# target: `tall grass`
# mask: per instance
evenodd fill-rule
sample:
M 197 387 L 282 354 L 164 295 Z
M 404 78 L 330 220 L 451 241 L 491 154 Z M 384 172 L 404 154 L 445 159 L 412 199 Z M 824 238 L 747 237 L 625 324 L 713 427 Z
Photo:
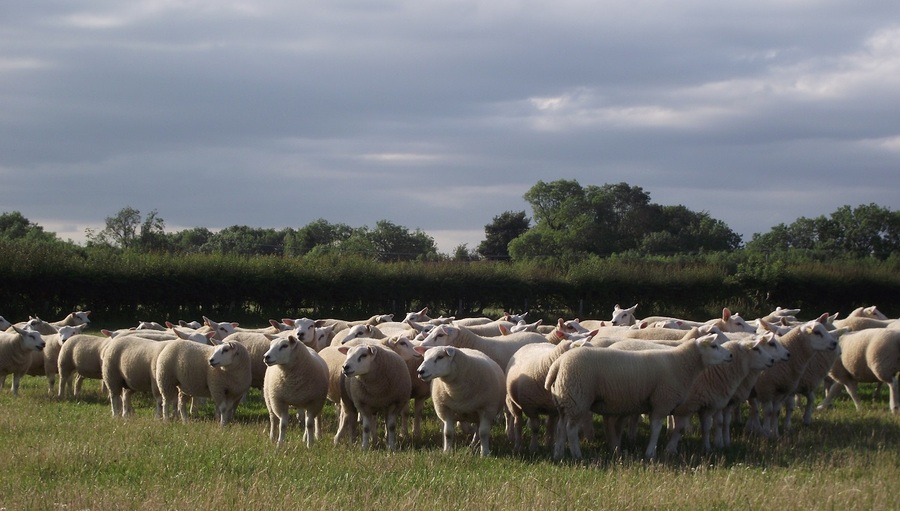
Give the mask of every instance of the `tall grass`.
M 325 437 L 308 450 L 295 423 L 290 429 L 287 443 L 278 450 L 267 439 L 268 418 L 257 391 L 239 408 L 237 421 L 222 429 L 214 423 L 209 405 L 190 423 L 156 421 L 147 398 L 136 399 L 137 416 L 125 420 L 113 418 L 96 382 L 87 381 L 82 398 L 59 401 L 46 395 L 46 381 L 26 376 L 18 399 L 5 390 L 0 393 L 0 447 L 6 461 L 0 483 L 0 509 L 106 510 L 139 509 L 423 509 L 646 509 L 900 509 L 900 494 L 896 489 L 900 468 L 900 417 L 888 414 L 884 397 L 858 413 L 848 400 L 839 400 L 834 409 L 818 413 L 812 426 L 800 426 L 777 442 L 737 437 L 732 448 L 710 456 L 701 455 L 696 436 L 684 438 L 679 455 L 650 464 L 637 458 L 644 445 L 636 445 L 620 459 L 610 458 L 603 443 L 588 443 L 585 462 L 552 461 L 545 450 L 536 455 L 514 455 L 498 424 L 493 431 L 494 455 L 484 460 L 463 447 L 450 454 L 442 453 L 439 426 L 432 412 L 428 415 L 422 440 L 403 440 L 399 452 L 387 452 L 382 441 L 366 453 L 356 445 L 332 445 L 330 439 L 337 426 L 332 408 L 325 408 Z M 640 430 L 639 443 L 646 442 L 646 430 Z

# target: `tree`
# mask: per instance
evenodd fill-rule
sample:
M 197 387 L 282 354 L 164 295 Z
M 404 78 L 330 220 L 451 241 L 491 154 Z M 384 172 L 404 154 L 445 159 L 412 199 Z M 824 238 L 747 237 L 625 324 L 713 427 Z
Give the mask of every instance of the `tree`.
M 45 232 L 42 227 L 24 217 L 20 211 L 14 211 L 13 212 L 0 214 L 0 239 L 7 240 L 28 240 L 50 242 L 59 241 L 55 233 Z
M 420 229 L 411 232 L 406 228 L 395 224 L 387 220 L 379 220 L 368 236 L 375 248 L 381 260 L 411 260 L 419 258 L 432 259 L 437 258 L 437 249 L 433 238 Z
M 116 246 L 123 249 L 128 249 L 134 246 L 138 237 L 138 230 L 141 224 L 141 218 L 140 211 L 129 206 L 122 209 L 114 216 L 105 218 L 105 228 L 99 232 L 95 232 L 91 229 L 86 229 L 86 237 L 90 244 L 103 244 Z
M 285 255 L 292 256 L 305 255 L 318 246 L 335 246 L 348 239 L 353 233 L 353 228 L 343 223 L 332 224 L 323 219 L 319 218 L 285 237 Z
M 510 257 L 508 246 L 511 241 L 526 232 L 530 227 L 530 221 L 524 210 L 519 212 L 507 211 L 494 217 L 492 222 L 484 226 L 485 238 L 478 246 L 476 250 L 483 258 L 492 260 L 509 259 Z

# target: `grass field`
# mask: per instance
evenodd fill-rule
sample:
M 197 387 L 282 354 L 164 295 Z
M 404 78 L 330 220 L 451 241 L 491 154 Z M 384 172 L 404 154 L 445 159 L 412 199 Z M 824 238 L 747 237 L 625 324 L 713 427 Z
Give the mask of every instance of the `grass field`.
M 87 381 L 82 398 L 60 401 L 47 396 L 45 378 L 25 377 L 18 399 L 7 388 L 0 392 L 0 451 L 4 458 L 0 487 L 0 510 L 247 509 L 544 509 L 552 511 L 602 509 L 805 509 L 813 510 L 900 509 L 900 417 L 888 413 L 886 393 L 859 413 L 846 398 L 838 401 L 834 409 L 818 413 L 812 426 L 805 427 L 797 420 L 795 430 L 777 442 L 737 437 L 731 449 L 711 456 L 700 455 L 699 439 L 691 434 L 682 441 L 679 455 L 649 463 L 639 460 L 644 445 L 635 446 L 619 460 L 610 458 L 603 443 L 591 443 L 585 451 L 587 462 L 553 462 L 546 451 L 534 456 L 514 456 L 499 424 L 494 430 L 494 455 L 484 460 L 463 447 L 450 454 L 442 453 L 438 421 L 430 410 L 422 440 L 403 442 L 399 452 L 387 452 L 382 441 L 366 453 L 356 445 L 331 445 L 336 423 L 332 407 L 326 406 L 324 438 L 307 450 L 297 423 L 289 430 L 287 444 L 278 450 L 267 439 L 268 417 L 257 390 L 239 407 L 236 421 L 223 429 L 214 423 L 209 405 L 190 423 L 156 421 L 148 398 L 135 399 L 136 416 L 126 420 L 112 418 L 107 400 L 100 395 L 98 382 Z M 644 429 L 638 443 L 647 441 Z

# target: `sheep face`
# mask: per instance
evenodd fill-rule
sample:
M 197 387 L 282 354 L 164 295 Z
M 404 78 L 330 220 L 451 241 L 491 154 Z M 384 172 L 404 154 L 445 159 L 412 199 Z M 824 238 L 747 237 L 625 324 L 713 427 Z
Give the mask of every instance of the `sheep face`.
M 91 311 L 76 311 L 71 314 L 74 320 L 75 326 L 82 325 L 86 325 L 90 323 L 89 315 Z
M 15 332 L 21 335 L 21 342 L 23 347 L 28 351 L 39 351 L 43 350 L 46 344 L 40 333 L 32 330 L 21 329 L 14 326 Z
M 372 369 L 377 353 L 378 348 L 371 346 L 362 345 L 351 347 L 339 347 L 340 352 L 346 354 L 346 358 L 341 370 L 345 376 L 349 377 L 367 374 Z
M 781 362 L 788 361 L 791 355 L 789 351 L 778 339 L 774 333 L 769 332 L 762 335 L 760 337 L 763 342 L 760 346 L 771 354 L 775 358 L 776 362 L 781 361 Z
M 304 343 L 311 347 L 315 345 L 316 341 L 316 323 L 314 320 L 307 318 L 300 318 L 298 319 L 283 319 L 282 321 L 293 328 L 294 333 L 299 341 Z
M 732 353 L 720 345 L 716 340 L 716 334 L 710 334 L 700 337 L 695 340 L 700 354 L 702 358 L 704 365 L 713 365 L 730 362 L 733 358 Z
M 86 325 L 76 326 L 78 327 L 68 326 L 59 327 L 58 332 L 59 336 L 58 337 L 60 344 L 64 343 L 67 339 L 73 336 L 73 335 L 81 333 Z
M 421 346 L 425 347 L 444 346 L 448 345 L 459 335 L 460 331 L 458 327 L 442 326 L 438 326 L 431 331 L 422 342 Z
M 190 328 L 194 330 L 199 329 L 202 325 L 200 322 L 196 321 L 191 321 L 179 320 L 179 326 L 185 327 L 186 328 Z
M 741 344 L 741 348 L 748 350 L 750 353 L 750 369 L 755 370 L 760 370 L 772 367 L 776 361 L 775 357 L 770 353 L 766 346 L 766 339 L 762 337 L 759 337 L 748 343 Z
M 341 341 L 342 345 L 343 344 L 353 339 L 363 337 L 371 337 L 372 331 L 372 327 L 369 325 L 355 325 L 349 329 L 347 334 Z
M 272 341 L 269 350 L 263 355 L 264 363 L 268 366 L 283 364 L 289 362 L 292 356 L 293 351 L 300 343 L 294 335 L 287 338 L 277 338 Z
M 842 332 L 835 333 L 830 331 L 821 323 L 815 320 L 803 324 L 801 327 L 806 335 L 810 340 L 810 347 L 816 351 L 826 351 L 838 349 L 838 337 Z
M 319 327 L 315 328 L 315 346 L 317 350 L 320 350 L 326 346 L 328 346 L 329 338 L 332 333 L 334 329 L 335 325 L 331 325 L 324 327 Z
M 452 366 L 452 360 L 458 351 L 455 348 L 447 346 L 439 346 L 428 349 L 425 353 L 423 361 L 417 369 L 417 373 L 420 379 L 426 382 L 430 382 L 434 379 L 450 374 Z
M 428 310 L 427 306 L 421 310 L 417 312 L 409 312 L 401 323 L 408 323 L 411 321 L 421 322 L 430 319 L 427 315 Z
M 24 329 L 37 331 L 43 328 L 50 327 L 49 323 L 43 320 L 36 316 L 29 316 L 29 320 L 25 323 L 23 327 Z
M 237 350 L 233 341 L 229 341 L 221 344 L 216 347 L 209 359 L 209 366 L 216 368 L 223 368 L 231 365 L 234 361 L 237 354 Z
M 560 329 L 567 333 L 586 333 L 590 331 L 587 328 L 581 325 L 577 319 L 575 320 L 565 321 L 560 325 Z
M 614 326 L 627 326 L 634 325 L 636 322 L 634 312 L 638 305 L 637 304 L 627 309 L 623 309 L 616 303 L 612 316 L 611 323 Z
M 177 329 L 173 329 L 174 333 L 178 338 L 195 342 L 202 344 L 210 344 L 210 339 L 214 338 L 217 333 L 213 331 L 205 332 L 188 332 Z
M 163 331 L 167 328 L 156 322 L 150 321 L 142 321 L 137 324 L 136 330 L 152 330 Z
M 238 323 L 227 323 L 225 322 L 219 323 L 209 319 L 204 316 L 203 318 L 205 323 L 214 333 L 214 339 L 222 340 L 230 334 L 235 333 Z
M 384 345 L 399 355 L 400 355 L 403 360 L 407 362 L 414 359 L 421 359 L 422 355 L 416 351 L 413 345 L 407 337 L 400 337 L 395 340 L 391 339 L 385 340 Z

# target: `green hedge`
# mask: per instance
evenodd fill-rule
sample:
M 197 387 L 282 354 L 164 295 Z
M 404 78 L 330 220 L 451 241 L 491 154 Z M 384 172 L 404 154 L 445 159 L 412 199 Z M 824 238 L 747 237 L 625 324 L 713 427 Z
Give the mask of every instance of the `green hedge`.
M 55 320 L 74 309 L 90 309 L 96 322 L 104 326 L 126 326 L 141 320 L 168 320 L 209 318 L 264 325 L 269 318 L 304 317 L 364 318 L 376 313 L 394 313 L 396 317 L 426 306 L 435 314 L 465 316 L 529 311 L 529 317 L 555 323 L 556 317 L 608 318 L 615 303 L 626 307 L 639 303 L 639 316 L 664 314 L 690 318 L 707 318 L 719 315 L 724 305 L 751 319 L 780 306 L 802 308 L 804 318 L 827 312 L 849 313 L 855 307 L 874 304 L 893 318 L 900 314 L 900 275 L 897 262 L 872 260 L 794 261 L 739 252 L 695 257 L 649 258 L 625 257 L 593 258 L 565 267 L 546 263 L 470 262 L 414 262 L 382 263 L 359 258 L 320 257 L 316 258 L 248 257 L 213 255 L 166 255 L 123 253 L 58 244 L 0 241 L 0 315 L 17 322 L 33 315 Z

